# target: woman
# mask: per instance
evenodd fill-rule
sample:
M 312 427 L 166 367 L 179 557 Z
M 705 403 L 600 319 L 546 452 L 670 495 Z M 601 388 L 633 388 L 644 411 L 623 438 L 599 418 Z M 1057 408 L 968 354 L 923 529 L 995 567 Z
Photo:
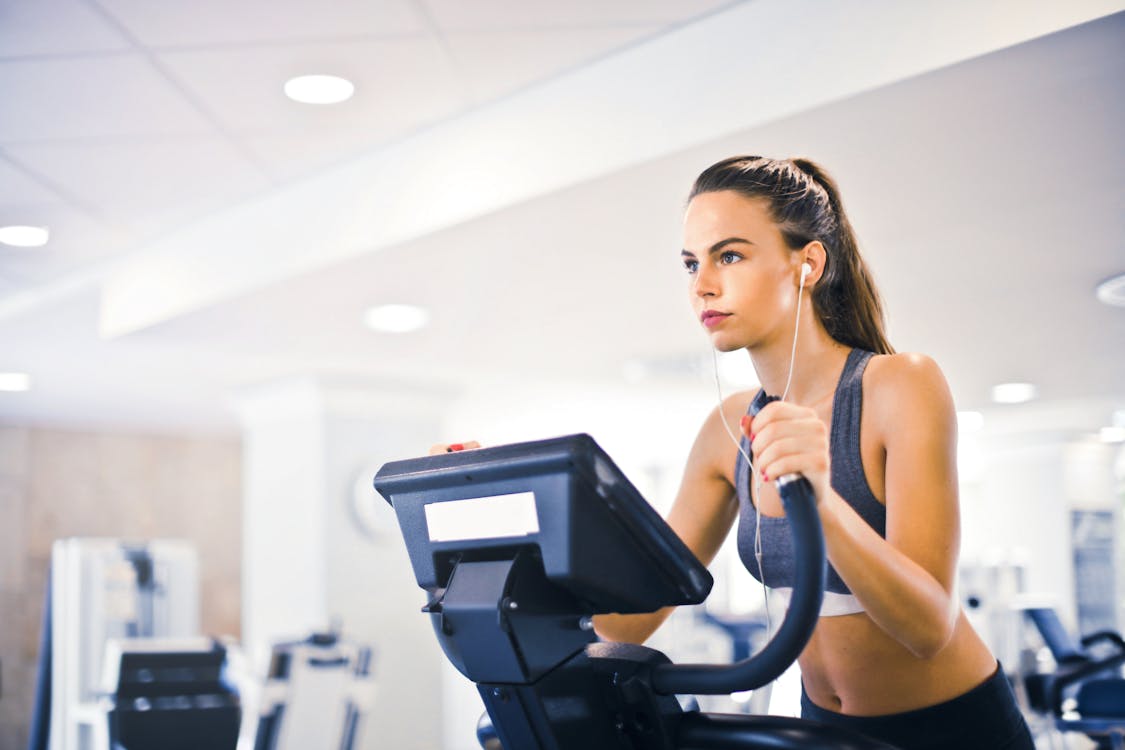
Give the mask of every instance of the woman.
M 832 180 L 811 161 L 737 157 L 710 166 L 694 184 L 684 222 L 684 259 L 692 307 L 718 351 L 747 350 L 765 393 L 786 397 L 765 407 L 753 418 L 741 416 L 742 450 L 727 435 L 756 394 L 748 391 L 727 398 L 705 421 L 689 456 L 683 482 L 667 521 L 701 560 L 710 563 L 737 517 L 739 552 L 751 573 L 783 588 L 791 576 L 792 552 L 774 479 L 792 473 L 804 474 L 815 490 L 830 566 L 825 604 L 813 636 L 801 656 L 802 716 L 854 729 L 904 748 L 1034 748 L 1033 742 L 998 663 L 967 621 L 955 591 L 959 535 L 954 406 L 941 370 L 925 355 L 894 353 L 884 335 L 881 305 Z M 650 615 L 599 617 L 596 630 L 606 639 L 643 642 L 670 612 L 666 610 Z M 760 538 L 761 561 L 753 552 Z
M 706 419 L 693 446 L 668 522 L 700 560 L 709 565 L 737 518 L 739 552 L 751 573 L 776 588 L 791 585 L 793 553 L 774 479 L 794 472 L 804 475 L 814 488 L 830 565 L 824 605 L 816 629 L 801 656 L 802 716 L 855 730 L 906 749 L 1033 750 L 1034 745 L 998 663 L 968 623 L 954 591 L 960 533 L 955 458 L 955 410 L 944 377 L 932 359 L 917 354 L 895 354 L 884 336 L 880 302 L 831 179 L 813 162 L 747 156 L 724 160 L 707 169 L 694 184 L 685 217 L 683 258 L 693 310 L 718 351 L 748 350 L 764 393 L 785 397 L 748 416 L 755 391 L 727 397 Z M 596 618 L 596 630 L 604 639 L 642 643 L 670 613 L 671 608 L 647 615 L 610 615 Z M 435 446 L 435 451 L 477 446 Z

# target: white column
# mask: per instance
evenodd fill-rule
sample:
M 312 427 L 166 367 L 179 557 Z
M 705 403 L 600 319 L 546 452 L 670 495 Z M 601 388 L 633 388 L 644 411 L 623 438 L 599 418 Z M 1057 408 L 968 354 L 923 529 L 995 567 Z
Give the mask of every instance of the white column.
M 421 455 L 439 438 L 440 417 L 446 396 L 374 382 L 337 382 L 307 378 L 282 381 L 239 392 L 235 402 L 244 430 L 244 506 L 243 633 L 247 648 L 259 671 L 263 671 L 270 643 L 338 624 L 345 637 L 374 646 L 377 699 L 361 728 L 356 747 L 373 750 L 379 747 L 440 748 L 442 711 L 440 667 L 442 658 L 427 617 L 420 612 L 426 594 L 417 587 L 392 511 L 370 486 L 375 472 L 385 461 Z M 367 512 L 356 511 L 357 501 Z
M 321 401 L 316 384 L 305 379 L 273 383 L 242 392 L 235 403 L 243 428 L 243 641 L 255 665 L 265 665 L 271 643 L 300 636 L 328 625 L 326 596 L 324 486 L 324 428 Z

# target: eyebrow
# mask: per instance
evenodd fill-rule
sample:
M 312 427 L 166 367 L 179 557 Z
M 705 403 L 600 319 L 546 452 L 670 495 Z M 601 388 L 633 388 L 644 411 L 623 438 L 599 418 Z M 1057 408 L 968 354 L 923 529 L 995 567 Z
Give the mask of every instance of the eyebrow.
M 707 254 L 712 255 L 719 252 L 727 246 L 731 244 L 739 243 L 753 245 L 756 244 L 743 238 L 735 237 L 729 237 L 714 244 L 708 249 Z M 685 249 L 681 250 L 681 256 L 691 257 L 694 258 L 695 254 Z

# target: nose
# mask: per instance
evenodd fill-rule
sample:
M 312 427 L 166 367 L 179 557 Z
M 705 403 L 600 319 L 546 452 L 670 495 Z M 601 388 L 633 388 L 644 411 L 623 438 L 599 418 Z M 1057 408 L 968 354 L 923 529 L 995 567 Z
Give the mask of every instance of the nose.
M 712 297 L 717 295 L 718 291 L 718 285 L 716 276 L 706 263 L 701 262 L 697 267 L 696 273 L 692 276 L 692 293 L 698 297 Z

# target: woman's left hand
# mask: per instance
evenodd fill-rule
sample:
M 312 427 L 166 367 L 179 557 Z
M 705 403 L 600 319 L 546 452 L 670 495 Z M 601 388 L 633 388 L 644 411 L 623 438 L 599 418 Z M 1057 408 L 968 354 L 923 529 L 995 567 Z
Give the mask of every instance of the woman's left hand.
M 775 400 L 768 404 L 747 424 L 743 422 L 743 430 L 751 437 L 754 464 L 765 482 L 790 474 L 801 474 L 811 483 L 819 503 L 825 498 L 830 490 L 829 432 L 827 427 L 813 409 Z

